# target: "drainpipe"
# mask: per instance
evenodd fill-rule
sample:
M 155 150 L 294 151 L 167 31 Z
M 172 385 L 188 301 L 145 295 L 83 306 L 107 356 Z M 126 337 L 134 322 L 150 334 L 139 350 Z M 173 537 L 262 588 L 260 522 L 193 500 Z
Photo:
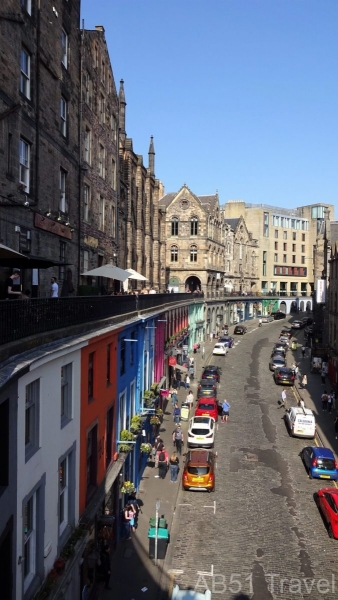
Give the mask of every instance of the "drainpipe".
M 37 38 L 36 36 L 37 43 L 36 66 L 36 109 L 35 113 L 36 117 L 35 148 L 35 200 L 34 205 L 38 204 L 39 196 L 39 170 L 40 148 L 40 67 L 41 45 L 41 2 L 42 1 L 38 0 L 37 13 Z

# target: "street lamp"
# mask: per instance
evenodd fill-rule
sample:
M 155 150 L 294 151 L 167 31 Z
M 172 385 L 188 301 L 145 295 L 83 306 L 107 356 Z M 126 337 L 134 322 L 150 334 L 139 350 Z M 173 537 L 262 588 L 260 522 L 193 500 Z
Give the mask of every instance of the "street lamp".
M 159 518 L 160 502 L 158 499 L 156 502 L 156 513 L 155 532 L 155 540 L 154 559 L 154 563 L 156 567 L 157 565 L 158 543 L 158 524 Z

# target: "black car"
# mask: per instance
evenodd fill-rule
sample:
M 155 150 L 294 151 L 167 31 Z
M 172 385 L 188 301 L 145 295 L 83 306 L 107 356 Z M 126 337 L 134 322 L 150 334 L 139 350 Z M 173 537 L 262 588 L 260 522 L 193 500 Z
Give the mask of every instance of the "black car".
M 206 379 L 201 379 L 198 386 L 198 390 L 200 390 L 202 388 L 208 388 L 217 390 L 216 389 L 216 385 L 214 381 Z
M 293 370 L 289 368 L 285 367 L 277 367 L 274 371 L 274 379 L 276 384 L 286 385 L 290 385 L 293 386 L 294 384 L 295 378 L 295 374 Z
M 203 379 L 213 380 L 219 382 L 220 380 L 221 370 L 219 367 L 212 365 L 207 365 L 204 369 L 204 370 L 202 374 L 202 379 L 205 380 Z
M 234 334 L 244 335 L 247 332 L 247 328 L 245 326 L 241 325 L 236 325 L 234 330 Z
M 217 398 L 217 390 L 212 387 L 201 387 L 201 388 L 197 390 L 197 399 L 202 398 Z
M 272 313 L 272 315 L 274 318 L 274 320 L 278 320 L 286 318 L 286 314 L 281 311 L 276 311 L 278 312 Z
M 281 331 L 280 337 L 281 336 L 288 336 L 290 339 L 292 336 L 292 330 L 288 328 L 283 328 Z

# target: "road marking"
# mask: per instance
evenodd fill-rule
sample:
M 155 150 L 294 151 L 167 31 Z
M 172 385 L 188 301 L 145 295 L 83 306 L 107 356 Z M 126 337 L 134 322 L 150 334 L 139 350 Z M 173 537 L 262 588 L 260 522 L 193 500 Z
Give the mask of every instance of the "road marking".
M 198 575 L 204 576 L 208 576 L 213 577 L 214 573 L 213 568 L 213 564 L 211 565 L 211 569 L 210 573 L 206 572 L 197 572 Z
M 216 513 L 216 500 L 215 502 L 214 500 L 213 505 L 205 505 L 202 507 L 207 508 L 213 508 L 214 512 L 215 515 Z
M 178 504 L 178 506 L 192 506 L 192 504 L 184 503 L 182 504 Z

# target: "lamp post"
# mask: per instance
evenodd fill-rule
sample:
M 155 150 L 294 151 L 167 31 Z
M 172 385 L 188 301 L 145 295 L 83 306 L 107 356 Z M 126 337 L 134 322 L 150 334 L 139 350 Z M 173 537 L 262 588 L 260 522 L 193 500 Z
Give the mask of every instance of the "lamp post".
M 158 524 L 159 518 L 160 502 L 158 499 L 156 502 L 156 506 L 155 525 L 155 540 L 154 559 L 154 563 L 156 567 L 157 565 L 158 543 Z

